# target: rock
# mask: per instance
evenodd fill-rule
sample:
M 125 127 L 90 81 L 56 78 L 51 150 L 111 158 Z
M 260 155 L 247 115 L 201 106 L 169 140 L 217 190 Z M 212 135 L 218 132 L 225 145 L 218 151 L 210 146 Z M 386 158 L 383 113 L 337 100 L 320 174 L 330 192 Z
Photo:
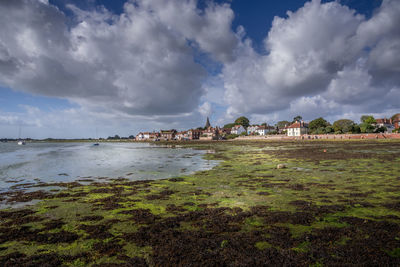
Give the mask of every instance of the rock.
M 283 169 L 287 167 L 285 164 L 278 164 L 277 167 L 277 169 Z

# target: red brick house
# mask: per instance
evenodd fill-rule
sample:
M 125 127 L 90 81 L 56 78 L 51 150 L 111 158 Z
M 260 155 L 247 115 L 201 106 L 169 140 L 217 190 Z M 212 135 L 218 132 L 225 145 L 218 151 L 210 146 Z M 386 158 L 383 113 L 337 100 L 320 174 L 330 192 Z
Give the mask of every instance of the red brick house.
M 196 140 L 200 139 L 200 137 L 202 133 L 202 131 L 200 130 L 192 129 L 187 131 L 188 139 L 192 140 Z
M 382 119 L 376 119 L 376 123 L 375 126 L 378 127 L 384 127 L 386 128 L 388 133 L 391 133 L 394 128 L 393 122 L 392 119 L 384 118 L 380 118 Z
M 160 131 L 161 137 L 161 139 L 166 140 L 171 140 L 175 139 L 175 136 L 177 132 L 175 129 L 170 129 L 172 130 L 162 130 Z
M 400 114 L 397 114 L 394 119 L 393 122 L 395 129 L 399 129 L 400 127 Z
M 179 140 L 195 140 L 200 139 L 201 134 L 201 130 L 197 130 L 191 129 L 187 131 L 184 131 L 180 132 L 175 135 L 175 138 Z
M 209 126 L 205 131 L 204 129 L 201 133 L 201 137 L 204 139 L 213 140 L 218 140 L 220 137 L 220 131 L 219 127 L 214 127 L 216 128 Z

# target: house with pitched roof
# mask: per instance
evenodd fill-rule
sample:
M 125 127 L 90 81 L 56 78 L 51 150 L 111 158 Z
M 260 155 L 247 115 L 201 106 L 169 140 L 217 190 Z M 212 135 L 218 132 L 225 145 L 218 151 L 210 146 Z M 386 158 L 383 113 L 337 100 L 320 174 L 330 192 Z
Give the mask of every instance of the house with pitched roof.
M 235 134 L 239 135 L 244 132 L 246 132 L 245 128 L 241 125 L 234 125 L 236 126 L 232 127 L 231 134 Z
M 259 125 L 252 125 L 248 127 L 247 128 L 247 134 L 249 135 L 254 134 L 259 127 L 262 127 Z
M 264 125 L 263 126 L 259 126 L 255 131 L 256 134 L 262 136 L 263 136 L 267 135 L 270 131 L 274 131 L 276 129 L 272 126 Z
M 376 124 L 374 125 L 378 128 L 380 127 L 384 127 L 386 128 L 388 133 L 392 133 L 392 132 L 395 128 L 394 124 L 393 123 L 392 119 L 384 118 L 380 118 L 382 119 L 376 119 Z
M 153 141 L 159 138 L 160 136 L 160 134 L 156 132 L 141 132 L 136 135 L 136 140 L 142 141 L 147 140 L 153 140 Z
M 201 132 L 201 139 L 208 140 L 219 140 L 220 138 L 220 133 L 221 135 L 220 128 L 218 127 L 211 127 L 211 126 Z
M 289 136 L 300 136 L 306 134 L 308 134 L 308 124 L 302 121 L 296 121 L 296 122 L 292 124 L 286 128 L 288 137 Z
M 162 141 L 163 140 L 174 140 L 175 138 L 175 136 L 177 132 L 175 129 L 170 129 L 172 130 L 161 130 L 160 132 Z
M 190 129 L 190 130 L 178 132 L 175 137 L 178 140 L 195 140 L 200 139 L 201 134 L 201 130 L 194 129 Z
M 400 129 L 400 114 L 397 114 L 394 118 L 393 122 L 395 129 Z

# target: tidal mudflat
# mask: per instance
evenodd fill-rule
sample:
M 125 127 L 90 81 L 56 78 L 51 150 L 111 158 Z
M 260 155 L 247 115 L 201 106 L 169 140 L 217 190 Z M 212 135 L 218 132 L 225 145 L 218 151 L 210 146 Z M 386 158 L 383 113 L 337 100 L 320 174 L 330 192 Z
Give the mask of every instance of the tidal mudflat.
M 131 180 L 140 180 L 168 178 L 192 173 L 198 171 L 212 168 L 218 162 L 202 159 L 206 151 L 182 147 L 175 145 L 156 145 L 148 143 L 103 143 L 99 146 L 94 146 L 88 142 L 60 142 L 48 143 L 44 142 L 30 143 L 25 146 L 19 146 L 11 143 L 0 143 L 0 196 L 11 196 L 10 201 L 0 202 L 0 208 L 13 203 L 17 200 L 14 196 L 18 196 L 27 191 L 54 191 L 62 189 L 69 181 L 68 187 L 73 182 L 85 184 L 102 181 L 103 182 L 122 177 Z
M 206 150 L 211 149 L 215 152 L 204 156 L 208 159 L 221 161 L 213 169 L 161 180 L 130 181 L 124 177 L 107 182 L 95 181 L 84 185 L 78 181 L 57 184 L 67 189 L 55 193 L 47 192 L 37 195 L 33 192 L 21 192 L 20 198 L 28 200 L 41 199 L 39 203 L 19 209 L 4 209 L 0 211 L 0 266 L 233 266 L 292 265 L 296 266 L 371 265 L 400 266 L 400 141 L 361 141 L 343 142 L 339 141 L 277 142 L 254 141 L 240 142 L 225 142 L 183 143 L 179 145 Z M 284 164 L 287 168 L 277 169 L 277 164 Z

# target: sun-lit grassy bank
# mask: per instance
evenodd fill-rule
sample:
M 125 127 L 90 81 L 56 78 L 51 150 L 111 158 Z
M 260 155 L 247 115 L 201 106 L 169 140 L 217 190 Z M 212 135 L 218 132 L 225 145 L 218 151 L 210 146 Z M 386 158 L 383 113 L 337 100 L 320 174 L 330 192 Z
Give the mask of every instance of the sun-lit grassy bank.
M 54 195 L 46 193 L 27 193 L 14 196 L 16 200 L 44 199 L 34 207 L 17 210 L 4 210 L 0 212 L 0 266 L 59 266 L 63 264 L 71 266 L 119 266 L 129 266 L 226 265 L 232 266 L 261 265 L 297 265 L 301 266 L 342 265 L 400 265 L 400 141 L 304 142 L 277 142 L 249 141 L 244 142 L 214 142 L 178 143 L 181 145 L 213 150 L 205 157 L 221 160 L 221 164 L 209 171 L 202 171 L 190 176 L 173 178 L 167 180 L 131 182 L 121 179 L 108 183 L 85 186 L 75 183 L 65 185 L 67 189 Z M 276 169 L 277 164 L 286 164 L 286 169 Z

